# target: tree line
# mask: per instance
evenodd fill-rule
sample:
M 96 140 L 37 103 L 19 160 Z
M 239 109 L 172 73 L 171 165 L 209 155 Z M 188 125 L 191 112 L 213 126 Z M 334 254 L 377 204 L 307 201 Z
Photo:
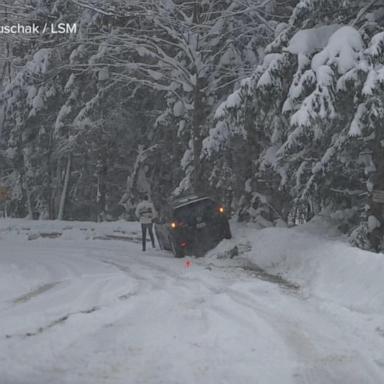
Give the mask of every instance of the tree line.
M 122 204 L 129 215 L 143 192 L 149 193 L 158 207 L 164 206 L 170 197 L 186 193 L 208 193 L 228 201 L 239 220 L 255 221 L 261 225 L 293 225 L 323 214 L 336 222 L 360 247 L 380 249 L 382 236 L 382 206 L 379 193 L 384 188 L 382 170 L 383 57 L 384 47 L 384 8 L 380 1 L 283 0 L 189 1 L 178 0 L 42 1 L 17 1 L 0 2 L 0 17 L 7 23 L 77 23 L 78 33 L 69 35 L 6 35 L 1 46 L 0 131 L 0 185 L 10 190 L 7 206 L 9 216 L 93 220 L 116 219 L 122 214 Z

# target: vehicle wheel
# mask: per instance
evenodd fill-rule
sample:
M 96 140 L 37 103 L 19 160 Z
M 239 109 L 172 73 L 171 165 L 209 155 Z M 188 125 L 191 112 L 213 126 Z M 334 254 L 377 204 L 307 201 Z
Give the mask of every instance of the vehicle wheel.
M 171 247 L 172 252 L 176 258 L 181 258 L 185 256 L 184 251 L 184 250 L 179 247 L 175 245 L 174 241 L 171 240 L 173 239 L 169 239 Z
M 164 250 L 165 249 L 163 243 L 163 241 L 161 237 L 157 236 L 157 238 L 160 250 Z
M 224 229 L 223 227 L 224 237 L 226 239 L 231 239 L 232 237 L 231 231 L 230 228 L 229 223 L 227 220 L 224 224 Z
M 162 250 L 164 250 L 164 244 L 162 235 L 161 235 L 156 226 L 155 227 L 155 233 L 159 247 Z

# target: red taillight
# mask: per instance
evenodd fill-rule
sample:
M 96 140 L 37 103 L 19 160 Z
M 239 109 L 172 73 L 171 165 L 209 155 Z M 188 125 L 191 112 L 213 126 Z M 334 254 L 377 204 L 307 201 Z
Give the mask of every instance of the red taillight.
M 185 241 L 184 241 L 180 243 L 180 247 L 182 248 L 186 248 L 188 245 L 189 244 Z

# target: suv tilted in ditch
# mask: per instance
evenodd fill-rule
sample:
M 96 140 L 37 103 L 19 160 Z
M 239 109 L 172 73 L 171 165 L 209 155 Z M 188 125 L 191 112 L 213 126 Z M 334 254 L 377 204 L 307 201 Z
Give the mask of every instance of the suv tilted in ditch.
M 169 250 L 173 252 L 176 257 L 181 257 L 191 254 L 200 256 L 217 245 L 223 239 L 229 239 L 232 237 L 228 220 L 225 213 L 224 207 L 208 197 L 191 197 L 173 203 L 170 208 L 169 213 L 166 217 L 160 218 L 159 224 L 155 224 L 155 229 L 159 244 L 161 249 Z

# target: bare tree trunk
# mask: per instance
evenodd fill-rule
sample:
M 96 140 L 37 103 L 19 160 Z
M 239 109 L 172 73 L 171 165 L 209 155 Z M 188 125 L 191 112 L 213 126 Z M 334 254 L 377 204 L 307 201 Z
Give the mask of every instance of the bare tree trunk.
M 380 225 L 370 231 L 368 237 L 371 248 L 378 252 L 383 249 L 384 227 L 384 202 L 375 199 L 371 192 L 368 201 L 368 216 L 374 216 L 380 224 Z M 369 146 L 372 153 L 371 161 L 373 161 L 375 171 L 371 174 L 370 178 L 373 183 L 374 187 L 373 186 L 374 191 L 384 191 L 384 156 L 381 143 L 382 142 L 381 137 L 376 136 L 376 140 L 371 141 Z
M 67 158 L 66 172 L 65 175 L 64 183 L 62 191 L 57 219 L 59 220 L 63 220 L 64 214 L 65 204 L 67 196 L 71 167 L 71 155 L 69 154 Z
M 26 191 L 27 201 L 28 215 L 28 219 L 34 219 L 33 214 L 33 210 L 32 206 L 31 195 L 29 191 Z
M 97 222 L 103 222 L 104 218 L 106 206 L 106 182 L 107 168 L 105 159 L 100 159 L 97 163 L 97 194 L 96 198 L 97 206 Z
M 201 134 L 202 109 L 201 94 L 201 83 L 202 79 L 199 78 L 198 68 L 195 68 L 195 73 L 196 81 L 195 85 L 193 98 L 194 100 L 193 104 L 192 127 L 192 141 L 193 163 L 193 179 L 192 181 L 194 193 L 198 194 L 201 190 L 200 175 L 200 158 L 202 145 Z M 193 13 L 193 22 L 197 25 L 200 21 L 200 17 L 201 9 L 199 0 L 195 0 L 194 4 Z M 199 41 L 197 39 L 196 44 L 196 50 L 198 50 Z
M 196 78 L 196 86 L 194 96 L 194 106 L 192 120 L 192 141 L 193 163 L 193 188 L 195 193 L 199 193 L 201 189 L 200 176 L 200 158 L 202 146 L 201 133 L 201 115 L 203 111 L 201 109 L 201 96 L 199 86 L 200 88 L 200 80 Z
M 50 134 L 49 141 L 49 150 L 47 154 L 48 174 L 48 180 L 47 185 L 48 183 L 48 194 L 47 198 L 48 210 L 48 216 L 49 220 L 53 220 L 55 217 L 55 200 L 57 189 L 53 184 L 55 170 L 53 169 L 54 161 L 52 160 L 53 144 L 53 130 Z
M 61 187 L 61 172 L 60 161 L 59 159 L 56 163 L 55 170 L 55 177 L 54 175 L 55 181 L 54 191 L 53 200 L 54 198 L 53 205 L 53 212 L 54 218 L 57 218 L 59 210 L 60 203 Z

